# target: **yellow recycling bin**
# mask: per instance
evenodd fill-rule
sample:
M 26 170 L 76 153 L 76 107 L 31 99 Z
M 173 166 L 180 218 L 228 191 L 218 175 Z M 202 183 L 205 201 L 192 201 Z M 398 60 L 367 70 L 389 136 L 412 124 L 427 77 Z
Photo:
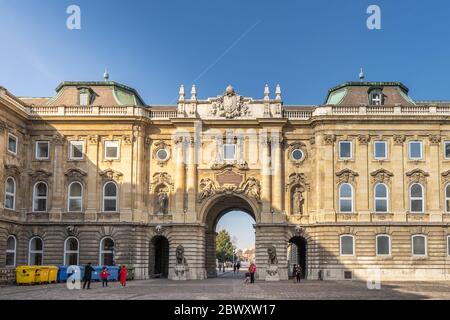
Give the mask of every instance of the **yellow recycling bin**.
M 36 269 L 35 283 L 38 284 L 49 283 L 49 276 L 50 270 L 48 267 L 40 266 Z
M 35 283 L 36 273 L 37 267 L 33 266 L 21 266 L 16 268 L 16 282 L 18 285 L 27 284 L 33 284 Z
M 50 266 L 49 269 L 49 283 L 57 283 L 58 267 L 54 266 Z

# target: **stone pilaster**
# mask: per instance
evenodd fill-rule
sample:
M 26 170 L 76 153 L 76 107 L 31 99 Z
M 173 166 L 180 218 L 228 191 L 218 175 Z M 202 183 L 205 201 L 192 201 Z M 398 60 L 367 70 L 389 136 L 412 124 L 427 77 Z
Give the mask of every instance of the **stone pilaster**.
M 360 168 L 359 176 L 356 193 L 356 201 L 355 203 L 359 221 L 370 222 L 371 218 L 370 208 L 369 191 L 370 186 L 369 183 L 368 160 L 369 154 L 369 148 L 370 136 L 366 135 L 359 135 L 358 138 L 358 144 L 356 148 L 355 157 L 356 161 L 360 164 L 359 168 Z
M 101 204 L 98 200 L 100 199 L 102 188 L 101 182 L 99 176 L 98 168 L 99 162 L 99 135 L 92 135 L 87 138 L 86 144 L 86 156 L 89 161 L 87 169 L 88 169 L 87 180 L 87 191 L 86 196 L 87 202 L 86 206 L 85 219 L 87 221 L 97 221 L 97 212 L 102 211 Z
M 178 137 L 173 140 L 176 146 L 176 161 L 175 198 L 175 217 L 174 217 L 176 221 L 182 221 L 184 213 L 185 207 L 185 197 L 186 175 L 186 171 L 184 155 L 185 155 L 185 139 L 182 137 Z
M 282 136 L 278 136 L 272 139 L 272 153 L 273 151 L 272 158 L 273 162 L 272 179 L 272 208 L 275 213 L 281 213 L 283 210 L 283 194 L 284 186 L 283 181 L 282 158 Z
M 197 151 L 195 141 L 192 137 L 188 144 L 188 151 L 187 174 L 187 181 L 186 188 L 188 201 L 187 205 L 188 215 L 188 221 L 196 221 L 196 210 L 197 188 Z
M 440 150 L 439 145 L 440 147 L 441 137 L 438 135 L 430 135 L 429 140 L 429 149 L 426 153 L 428 156 L 426 160 L 429 165 L 428 165 L 430 177 L 434 177 L 428 180 L 426 191 L 427 193 L 425 198 L 427 202 L 426 206 L 427 210 L 430 214 L 430 222 L 443 222 L 443 213 L 445 209 L 442 206 L 443 202 L 440 197 L 442 188 L 440 182 L 440 178 L 439 165 L 434 164 L 439 164 L 440 158 L 444 154 Z
M 262 188 L 261 196 L 262 204 L 263 206 L 261 220 L 265 222 L 272 222 L 273 217 L 271 211 L 271 175 L 270 150 L 270 139 L 267 137 L 261 137 L 260 145 L 261 151 L 261 175 L 262 183 L 261 190 Z
M 53 161 L 53 171 L 52 182 L 51 187 L 49 191 L 49 195 L 51 195 L 51 202 L 47 205 L 51 205 L 49 213 L 49 221 L 61 221 L 62 217 L 62 212 L 67 210 L 64 210 L 64 192 L 65 194 L 64 179 L 63 167 L 61 164 L 63 160 L 64 145 L 64 138 L 57 133 L 56 133 L 53 139 L 54 150 Z
M 394 221 L 405 222 L 406 220 L 406 212 L 408 205 L 406 201 L 406 196 L 403 191 L 407 189 L 405 185 L 405 160 L 407 156 L 407 149 L 404 144 L 405 140 L 405 135 L 395 135 L 393 138 L 393 144 L 391 156 L 392 160 L 392 166 L 394 174 L 390 199 L 391 199 L 392 210 L 394 214 Z
M 318 201 L 320 206 L 318 212 L 318 221 L 325 222 L 323 221 L 332 222 L 336 221 L 336 205 L 335 196 L 337 187 L 336 185 L 334 157 L 335 136 L 330 134 L 325 134 L 319 139 L 317 147 L 317 153 L 321 155 L 317 162 L 318 170 L 316 179 L 319 185 Z

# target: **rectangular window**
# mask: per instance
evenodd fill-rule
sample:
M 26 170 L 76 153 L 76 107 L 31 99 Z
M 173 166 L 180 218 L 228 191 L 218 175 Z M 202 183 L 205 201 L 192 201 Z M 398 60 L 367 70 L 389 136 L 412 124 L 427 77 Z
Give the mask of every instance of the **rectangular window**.
M 42 160 L 49 159 L 49 142 L 47 141 L 38 141 L 36 142 L 35 153 L 35 158 L 39 160 Z
M 341 236 L 341 255 L 346 255 L 353 256 L 354 254 L 354 237 L 352 236 Z
M 351 159 L 352 157 L 352 142 L 350 141 L 340 141 L 339 144 L 339 158 L 342 159 Z
M 388 256 L 391 254 L 390 249 L 390 237 L 388 236 L 377 236 L 376 241 L 377 241 L 376 244 L 377 255 L 382 256 Z
M 105 159 L 110 160 L 115 160 L 119 159 L 119 142 L 117 141 L 105 141 Z
M 385 141 L 375 141 L 374 144 L 374 158 L 377 160 L 383 160 L 387 159 L 387 142 Z
M 409 158 L 412 160 L 418 160 L 422 159 L 423 155 L 422 145 L 422 141 L 412 141 L 410 142 L 409 143 Z
M 236 145 L 234 144 L 225 144 L 224 147 L 224 160 L 236 160 Z
M 70 141 L 70 159 L 75 160 L 82 160 L 84 155 L 84 142 L 82 141 Z
M 445 141 L 444 144 L 444 155 L 445 159 L 450 160 L 450 141 Z
M 8 150 L 10 153 L 17 154 L 17 152 L 18 138 L 15 136 L 11 134 L 8 134 Z
M 426 256 L 426 237 L 424 236 L 413 236 L 412 240 L 412 244 L 413 248 L 412 252 L 414 256 Z
M 87 93 L 80 93 L 79 96 L 80 104 L 81 106 L 85 106 L 89 105 L 89 94 Z

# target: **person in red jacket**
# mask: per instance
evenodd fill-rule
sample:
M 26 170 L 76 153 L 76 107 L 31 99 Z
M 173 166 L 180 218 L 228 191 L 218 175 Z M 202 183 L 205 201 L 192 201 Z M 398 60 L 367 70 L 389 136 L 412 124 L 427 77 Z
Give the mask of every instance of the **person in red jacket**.
M 102 283 L 102 287 L 108 286 L 108 278 L 110 275 L 110 273 L 109 273 L 107 268 L 105 267 L 101 270 L 100 276 Z
M 119 273 L 119 280 L 122 286 L 125 287 L 126 285 L 126 281 L 128 274 L 126 267 L 123 265 L 120 270 Z
M 250 265 L 248 270 L 250 274 L 250 282 L 253 283 L 254 283 L 255 279 L 254 277 L 256 272 L 256 267 L 255 263 L 252 262 Z

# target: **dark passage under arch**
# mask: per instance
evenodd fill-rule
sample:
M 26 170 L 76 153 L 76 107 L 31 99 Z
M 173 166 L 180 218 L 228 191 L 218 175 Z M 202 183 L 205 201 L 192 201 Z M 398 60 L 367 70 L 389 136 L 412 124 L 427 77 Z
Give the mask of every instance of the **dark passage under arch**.
M 299 264 L 302 270 L 302 274 L 301 278 L 306 280 L 307 276 L 307 242 L 305 238 L 298 236 L 289 239 L 290 248 L 289 263 L 289 274 L 291 275 L 294 264 Z
M 150 261 L 149 268 L 149 273 L 150 277 L 158 277 L 167 278 L 169 271 L 169 241 L 164 236 L 158 236 L 153 238 L 150 244 L 150 250 L 149 257 L 150 255 L 149 263 Z

